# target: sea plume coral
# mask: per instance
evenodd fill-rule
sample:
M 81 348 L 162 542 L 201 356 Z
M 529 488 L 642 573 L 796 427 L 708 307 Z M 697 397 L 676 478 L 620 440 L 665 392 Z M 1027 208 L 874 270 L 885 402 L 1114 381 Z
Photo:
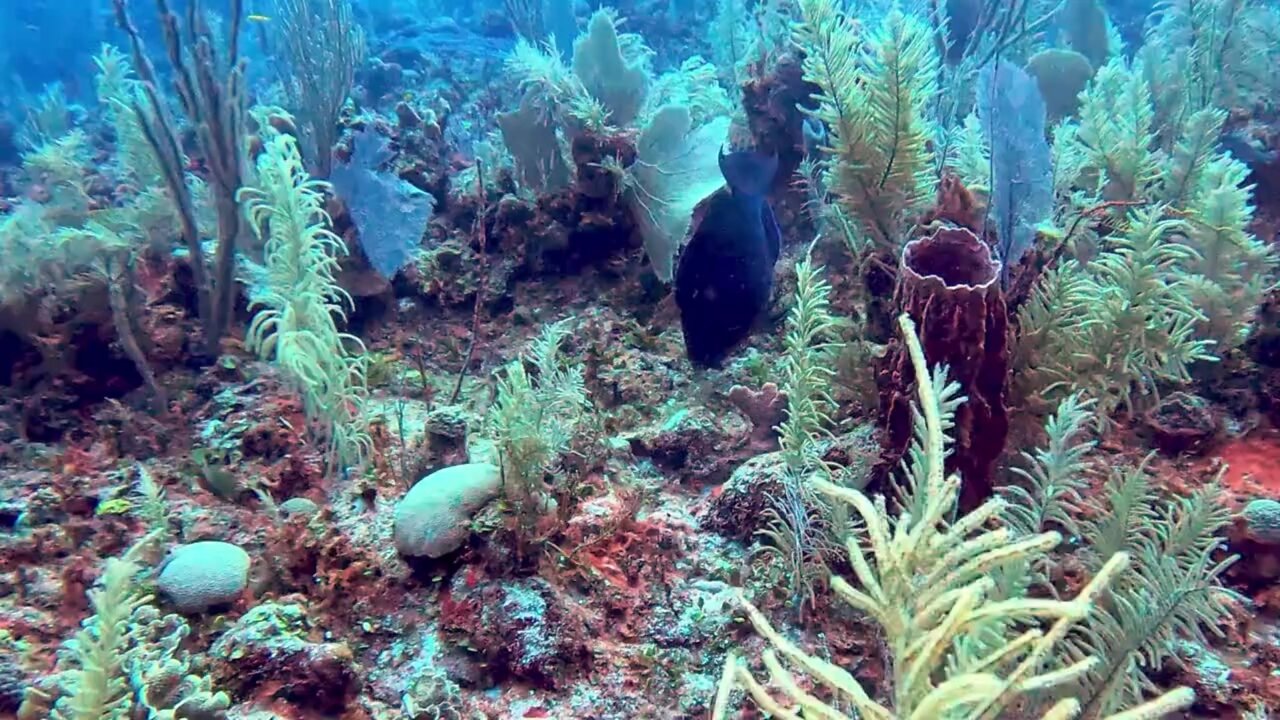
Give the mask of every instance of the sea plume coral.
M 337 257 L 346 251 L 341 240 L 328 229 L 330 220 L 322 205 L 326 183 L 308 179 L 294 138 L 280 134 L 268 139 L 258 163 L 257 186 L 242 189 L 237 196 L 244 203 L 250 226 L 265 246 L 265 279 L 253 297 L 252 305 L 258 309 L 246 335 L 247 346 L 262 357 L 280 365 L 302 391 L 307 418 L 326 442 L 331 460 L 342 465 L 354 464 L 364 456 L 370 444 L 364 425 L 362 409 L 365 394 L 363 345 L 358 338 L 339 332 L 336 322 L 345 317 L 344 306 L 352 301 L 336 283 Z
M 950 442 L 946 434 L 956 404 L 958 387 L 948 381 L 945 367 L 928 368 L 911 319 L 899 318 L 916 376 L 925 379 L 918 383 L 914 449 L 905 468 L 911 480 L 911 511 L 890 519 L 883 496 L 873 500 L 859 491 L 816 480 L 816 490 L 849 506 L 865 526 L 845 544 L 857 585 L 837 575 L 830 578 L 833 593 L 880 624 L 890 661 L 887 699 L 876 700 L 847 670 L 807 652 L 777 631 L 758 608 L 742 599 L 749 620 L 770 644 L 761 659 L 784 700 L 778 701 L 733 653 L 728 657 L 713 711 L 715 720 L 727 719 L 732 691 L 740 686 L 760 708 L 778 718 L 876 719 L 995 718 L 1017 709 L 1042 718 L 1070 718 L 1080 711 L 1080 701 L 1070 697 L 1045 701 L 1100 668 L 1100 658 L 1090 655 L 1060 657 L 1066 640 L 1073 629 L 1092 623 L 1109 587 L 1115 584 L 1131 559 L 1123 552 L 1110 556 L 1072 601 L 1021 597 L 992 601 L 993 570 L 1044 555 L 1062 540 L 1056 531 L 1016 537 L 998 523 L 1004 501 L 992 498 L 972 512 L 953 518 L 961 478 L 944 473 L 943 464 Z M 1154 718 L 1188 705 L 1195 695 L 1181 687 L 1113 717 Z M 804 689 L 790 667 L 804 674 L 819 690 Z M 981 652 L 957 653 L 964 646 Z
M 832 154 L 824 179 L 865 232 L 881 247 L 896 248 L 903 242 L 907 215 L 932 195 L 935 179 L 931 141 L 936 131 L 925 110 L 937 92 L 938 57 L 931 29 L 916 17 L 892 10 L 865 45 L 852 17 L 842 12 L 834 0 L 801 0 L 801 21 L 793 27 L 793 42 L 805 51 L 804 78 L 820 88 L 812 116 L 826 125 L 829 135 L 826 150 Z

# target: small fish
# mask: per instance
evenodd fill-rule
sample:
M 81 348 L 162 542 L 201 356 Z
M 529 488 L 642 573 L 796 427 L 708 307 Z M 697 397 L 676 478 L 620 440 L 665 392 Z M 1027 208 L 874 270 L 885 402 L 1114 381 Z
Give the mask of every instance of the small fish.
M 711 195 L 700 221 L 680 259 L 675 280 L 675 297 L 680 310 L 687 355 L 696 366 L 718 367 L 730 350 L 748 336 L 754 323 L 769 303 L 774 279 L 774 268 L 780 251 L 781 233 L 775 216 L 765 197 L 777 171 L 778 157 L 747 151 L 724 154 L 722 149 L 718 163 L 728 186 Z
M 250 14 L 245 17 L 249 22 L 264 23 L 268 22 L 272 19 L 269 16 L 261 14 Z
M 828 146 L 830 142 L 828 133 L 825 124 L 810 117 L 806 117 L 802 124 L 802 131 L 806 155 L 815 158 L 820 158 L 823 153 L 822 148 Z

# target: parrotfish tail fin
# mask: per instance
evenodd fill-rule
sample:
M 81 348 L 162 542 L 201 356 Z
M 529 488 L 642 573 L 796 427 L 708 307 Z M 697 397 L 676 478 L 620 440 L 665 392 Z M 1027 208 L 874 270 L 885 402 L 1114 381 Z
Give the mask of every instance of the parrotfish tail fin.
M 726 155 L 722 147 L 719 157 L 720 169 L 727 183 L 734 193 L 759 197 L 765 195 L 771 187 L 778 168 L 778 158 L 776 154 L 767 155 L 754 151 L 736 151 Z

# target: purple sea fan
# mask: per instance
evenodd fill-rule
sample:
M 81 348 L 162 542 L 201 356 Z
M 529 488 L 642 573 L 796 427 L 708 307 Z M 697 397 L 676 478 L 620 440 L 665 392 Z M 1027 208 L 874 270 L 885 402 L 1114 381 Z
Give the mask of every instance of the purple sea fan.
M 433 197 L 390 173 L 377 170 L 392 155 L 387 149 L 387 140 L 375 132 L 362 131 L 355 134 L 350 161 L 346 164 L 334 164 L 329 180 L 336 193 L 344 202 L 358 230 L 361 248 L 371 267 L 388 281 L 412 259 L 420 247 L 423 235 L 434 206 Z
M 1034 244 L 1037 226 L 1051 216 L 1053 205 L 1052 158 L 1046 135 L 1046 108 L 1035 79 L 1013 63 L 998 61 L 982 69 L 979 79 L 978 113 L 990 145 L 991 183 L 989 220 L 995 223 L 998 239 L 997 251 L 1003 267 L 1001 280 L 1007 283 L 1010 270 Z

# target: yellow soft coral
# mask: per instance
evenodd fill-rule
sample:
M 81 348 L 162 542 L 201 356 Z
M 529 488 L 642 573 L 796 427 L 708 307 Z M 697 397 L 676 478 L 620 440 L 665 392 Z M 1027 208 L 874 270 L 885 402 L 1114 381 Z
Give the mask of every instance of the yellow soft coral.
M 945 433 L 955 406 L 955 386 L 946 381 L 945 369 L 928 370 L 912 321 L 904 315 L 900 321 L 918 379 L 917 441 L 907 470 L 912 484 L 906 510 L 896 520 L 889 517 L 883 498 L 872 500 L 859 491 L 816 480 L 815 489 L 852 508 L 864 524 L 863 537 L 847 539 L 847 551 L 857 584 L 834 575 L 829 584 L 836 595 L 880 624 L 892 665 L 889 676 L 890 696 L 884 701 L 872 697 L 848 671 L 806 652 L 779 633 L 750 601 L 741 600 L 750 620 L 772 647 L 761 658 L 783 700 L 778 700 L 734 654 L 728 658 L 712 718 L 726 718 L 733 688 L 743 687 L 758 706 L 775 717 L 844 720 L 854 717 L 876 720 L 1002 717 L 1011 712 L 1033 709 L 1035 700 L 1078 682 L 1099 663 L 1095 656 L 1061 662 L 1063 640 L 1075 625 L 1088 622 L 1104 592 L 1130 562 L 1127 553 L 1115 553 L 1074 599 L 992 598 L 994 570 L 1043 555 L 1061 541 L 1055 532 L 1016 537 L 998 525 L 1004 502 L 998 497 L 952 522 L 961 478 L 945 475 L 942 462 L 949 442 Z M 1182 687 L 1112 718 L 1154 718 L 1190 704 L 1194 694 Z M 1044 718 L 1073 718 L 1079 710 L 1078 700 L 1066 698 L 1048 702 L 1037 714 Z M 820 696 L 803 688 L 788 665 L 826 691 Z M 838 708 L 852 705 L 852 713 Z
M 265 246 L 265 279 L 254 295 L 253 306 L 259 309 L 247 332 L 247 345 L 261 357 L 279 365 L 301 390 L 307 416 L 326 440 L 332 461 L 345 466 L 360 461 L 370 446 L 363 418 L 363 402 L 366 395 L 364 347 L 358 338 L 338 331 L 337 320 L 345 317 L 344 306 L 352 301 L 337 284 L 338 256 L 347 252 L 340 238 L 328 229 L 331 220 L 322 207 L 325 183 L 308 179 L 294 138 L 281 134 L 268 139 L 258 163 L 257 186 L 240 189 L 237 199 L 244 203 L 251 227 Z

